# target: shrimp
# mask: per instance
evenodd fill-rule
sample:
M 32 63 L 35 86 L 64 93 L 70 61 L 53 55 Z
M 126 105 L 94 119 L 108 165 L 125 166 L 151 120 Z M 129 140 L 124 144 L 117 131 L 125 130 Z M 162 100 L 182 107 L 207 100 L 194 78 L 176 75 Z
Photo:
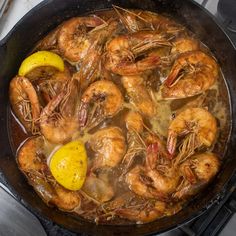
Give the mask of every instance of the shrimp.
M 146 116 L 151 117 L 154 115 L 155 115 L 155 107 L 154 103 L 151 98 L 146 88 L 143 83 L 143 78 L 140 76 L 123 76 L 121 79 L 122 83 L 126 90 L 131 100 L 131 102 L 137 109 L 139 111 Z
M 75 77 L 80 83 L 80 87 L 81 91 L 85 91 L 83 90 L 90 84 L 95 81 L 95 79 L 99 77 L 101 73 L 101 61 L 102 55 L 104 48 L 105 43 L 109 37 L 113 37 L 111 36 L 116 33 L 119 27 L 118 26 L 118 22 L 114 21 L 111 21 L 106 24 L 90 34 L 90 37 L 92 42 L 90 47 L 87 52 L 87 53 L 81 61 L 79 65 L 79 69 Z
M 216 139 L 217 133 L 217 124 L 216 119 L 211 113 L 206 110 L 202 108 L 188 108 L 180 113 L 171 123 L 168 130 L 167 147 L 169 154 L 173 155 L 176 149 L 177 139 L 178 136 L 182 136 L 191 133 L 194 137 L 194 141 L 190 148 L 195 149 L 201 146 L 209 147 L 213 144 Z
M 92 136 L 89 142 L 90 145 L 92 149 L 95 153 L 96 157 L 93 165 L 93 169 L 95 169 L 106 166 L 109 167 L 114 167 L 118 165 L 121 161 L 126 151 L 126 143 L 125 138 L 122 133 L 121 129 L 117 127 L 107 127 L 102 129 L 101 129 L 94 134 Z
M 129 132 L 134 131 L 138 133 L 141 133 L 143 130 L 143 121 L 142 117 L 138 112 L 130 111 L 129 111 L 127 115 L 126 114 L 125 119 L 126 127 Z
M 149 134 L 146 139 L 147 146 L 145 164 L 144 166 L 138 165 L 128 172 L 125 180 L 130 190 L 140 196 L 147 198 L 153 198 L 158 199 L 163 201 L 167 201 L 170 199 L 171 195 L 175 190 L 179 182 L 180 176 L 179 172 L 177 167 L 172 165 L 168 157 L 167 152 L 164 145 L 159 138 L 155 135 Z
M 139 16 L 143 13 L 141 12 L 137 12 L 122 8 L 118 6 L 113 5 L 113 7 L 119 18 L 122 23 L 125 27 L 130 33 L 137 32 L 141 30 L 153 30 L 153 26 L 152 26 L 151 22 L 146 21 L 142 16 Z
M 96 16 L 90 16 L 88 17 L 76 17 L 71 19 L 64 23 L 63 24 L 57 35 L 57 37 L 58 47 L 61 54 L 69 61 L 73 63 L 75 63 L 79 61 L 84 58 L 87 54 L 92 42 L 91 38 L 89 36 L 88 32 L 88 28 L 94 28 L 104 24 L 104 21 L 100 18 Z
M 58 144 L 62 144 L 71 139 L 73 135 L 79 127 L 78 117 L 78 106 L 77 104 L 79 100 L 77 92 L 78 88 L 75 80 L 74 79 L 73 83 L 68 86 L 68 89 L 63 90 L 63 91 L 52 99 L 42 111 L 40 117 L 40 128 L 41 132 L 46 139 L 50 142 Z M 59 107 L 59 113 L 54 111 Z
M 140 196 L 147 198 L 153 198 L 155 197 L 155 193 L 153 188 L 148 186 L 141 178 L 143 176 L 145 176 L 145 167 L 144 169 L 141 165 L 137 165 L 137 166 L 130 170 L 126 175 L 125 181 L 131 191 L 135 193 Z
M 177 203 L 168 203 L 161 201 L 157 200 L 153 200 L 153 198 L 151 202 L 149 199 L 143 203 L 135 206 L 119 208 L 115 210 L 116 215 L 117 215 L 122 218 L 129 219 L 129 220 L 134 221 L 138 224 L 148 223 L 148 222 L 164 217 L 164 216 L 173 215 L 180 211 L 182 208 L 181 204 Z
M 102 53 L 101 47 L 96 45 L 95 46 L 95 42 L 91 47 L 88 53 L 81 62 L 79 68 L 78 72 L 75 73 L 73 77 L 73 79 L 79 80 L 78 81 L 80 85 L 80 91 L 83 92 L 84 92 L 84 90 L 100 76 L 101 72 L 101 60 L 100 60 Z
M 151 12 L 147 11 L 142 11 L 125 9 L 118 6 L 113 6 L 114 9 L 118 15 L 121 21 L 125 27 L 130 33 L 135 32 L 142 30 L 156 30 L 159 32 L 165 32 L 169 34 L 173 34 L 174 35 L 184 30 L 184 27 L 183 27 L 170 19 L 166 17 L 164 17 L 156 13 Z
M 40 104 L 37 93 L 36 92 L 33 86 L 29 80 L 27 78 L 23 77 L 16 76 L 11 80 L 10 85 L 9 91 L 10 97 L 10 102 L 13 110 L 19 120 L 23 125 L 27 131 L 29 131 L 33 134 L 39 133 L 38 132 L 37 123 L 39 119 L 40 113 Z
M 166 201 L 170 195 L 175 189 L 179 180 L 179 176 L 175 170 L 166 164 L 166 168 L 163 173 L 156 168 L 161 155 L 165 154 L 163 151 L 163 146 L 161 142 L 157 137 L 152 135 L 148 135 L 147 140 L 147 145 L 145 165 L 144 166 L 138 165 L 128 172 L 125 180 L 130 190 L 140 196 L 147 198 L 155 198 Z M 158 154 L 160 155 L 158 158 Z
M 115 212 L 119 217 L 131 220 L 131 221 L 135 221 L 137 224 L 141 224 L 149 222 L 162 217 L 166 215 L 165 213 L 166 211 L 167 205 L 165 202 L 159 201 L 155 201 L 155 203 L 151 202 L 150 203 L 148 202 L 145 204 L 140 205 L 142 206 L 137 206 L 130 208 L 122 208 L 115 210 Z
M 158 150 L 154 145 L 150 145 L 148 149 L 145 166 L 138 165 L 131 170 L 126 176 L 126 182 L 130 190 L 140 196 L 147 198 L 154 198 L 163 201 L 169 201 L 172 199 L 184 199 L 195 194 L 210 182 L 219 170 L 220 164 L 219 160 L 215 154 L 209 153 L 204 153 L 189 157 L 182 162 L 174 163 L 170 162 L 165 164 L 165 168 L 160 168 L 162 164 L 157 162 L 157 160 L 154 154 L 156 154 Z M 154 160 L 157 164 L 152 165 Z M 148 160 L 149 159 L 155 159 L 153 160 Z
M 219 71 L 217 63 L 214 59 L 203 52 L 199 51 L 191 51 L 181 55 L 177 58 L 172 67 L 171 71 L 166 80 L 162 89 L 162 98 L 181 98 L 190 97 L 202 93 L 211 87 L 215 82 L 219 75 Z
M 38 194 L 43 200 L 46 204 L 50 204 L 55 205 L 59 208 L 65 211 L 76 211 L 76 208 L 80 208 L 80 197 L 78 193 L 74 191 L 70 191 L 65 189 L 59 185 L 50 173 L 50 171 L 46 163 L 47 161 L 42 151 L 44 142 L 42 136 L 38 136 L 29 139 L 23 144 L 17 153 L 17 162 L 20 169 L 24 174 L 29 182 L 33 187 Z
M 145 140 L 146 148 L 146 165 L 147 169 L 154 169 L 158 167 L 158 168 L 162 170 L 162 172 L 166 172 L 162 168 L 163 165 L 164 167 L 170 164 L 170 156 L 166 148 L 166 144 L 154 133 L 148 133 L 144 139 Z
M 82 96 L 81 101 L 79 116 L 80 126 L 83 127 L 88 124 L 94 127 L 106 118 L 111 117 L 115 115 L 122 109 L 123 105 L 123 97 L 120 91 L 116 85 L 112 82 L 107 80 L 101 80 L 93 83 L 86 89 Z M 91 112 L 90 118 L 89 116 L 89 112 Z M 90 107 L 92 104 L 92 110 Z
M 130 111 L 129 111 L 125 118 L 126 127 L 128 132 L 127 133 L 127 145 L 128 143 L 127 151 L 123 158 L 122 163 L 122 172 L 120 177 L 119 180 L 122 181 L 124 176 L 127 172 L 133 162 L 135 157 L 141 155 L 145 150 L 144 143 L 142 139 L 141 134 L 143 131 L 143 121 L 142 117 L 138 112 Z
M 122 166 L 123 171 L 120 177 L 123 181 L 123 177 L 127 172 L 130 167 L 133 163 L 135 156 L 146 155 L 146 164 L 150 169 L 154 169 L 159 162 L 163 164 L 169 161 L 169 155 L 167 151 L 163 142 L 154 134 L 150 133 L 150 130 L 144 124 L 142 118 L 139 113 L 129 112 L 126 119 L 126 126 L 128 126 L 127 140 L 128 144 L 128 148 L 126 153 L 122 161 L 123 167 Z M 147 129 L 148 133 L 143 133 L 143 128 Z
M 170 50 L 171 55 L 176 55 L 187 52 L 192 51 L 200 50 L 198 49 L 200 48 L 199 41 L 193 38 L 189 37 L 181 37 L 176 39 L 175 39 L 172 46 L 171 51 Z
M 65 68 L 63 72 L 57 71 L 47 67 L 40 67 L 38 71 L 37 67 L 32 74 L 27 74 L 27 77 L 34 81 L 34 83 L 37 87 L 43 101 L 47 104 L 50 100 L 61 92 L 69 81 L 71 80 L 71 74 L 69 68 L 65 64 Z
M 168 201 L 170 195 L 175 189 L 178 183 L 180 176 L 176 170 L 175 166 L 172 167 L 169 162 L 163 162 L 162 158 L 166 159 L 166 150 L 164 150 L 164 146 L 157 136 L 148 135 L 147 139 L 148 143 L 146 154 L 145 166 L 140 166 L 138 165 L 128 172 L 126 176 L 126 181 L 131 191 L 132 191 L 140 196 L 147 198 L 155 198 L 164 201 Z
M 156 219 L 167 215 L 171 215 L 177 213 L 181 208 L 180 204 L 176 204 L 166 203 L 165 202 L 153 199 L 152 200 L 139 197 L 133 193 L 129 191 L 122 194 L 111 201 L 105 203 L 101 205 L 101 210 L 106 214 L 100 214 L 97 219 L 97 222 L 101 222 L 110 220 L 117 216 L 121 218 L 128 219 L 134 221 L 138 224 L 141 224 L 152 221 Z
M 85 192 L 89 197 L 96 201 L 100 203 L 106 202 L 113 198 L 114 194 L 114 191 L 110 183 L 108 183 L 102 180 L 97 177 L 93 176 L 87 176 L 81 190 Z
M 201 153 L 203 154 L 198 154 L 193 156 L 187 160 L 181 165 L 180 166 L 180 170 L 185 178 L 185 180 L 180 188 L 178 188 L 176 192 L 173 195 L 174 198 L 180 199 L 184 199 L 188 198 L 197 193 L 209 183 L 214 177 L 218 172 L 220 168 L 220 162 L 218 157 L 213 153 Z
M 137 195 L 141 196 L 145 198 L 153 198 L 158 199 L 163 201 L 167 201 L 172 193 L 174 192 L 178 183 L 179 179 L 180 176 L 172 171 L 171 172 L 170 176 L 166 176 L 166 175 L 160 173 L 159 171 L 150 169 L 149 170 L 139 165 L 135 167 L 127 173 L 125 180 L 130 190 L 137 194 Z
M 116 37 L 109 42 L 106 47 L 105 61 L 104 65 L 106 69 L 116 74 L 123 75 L 135 75 L 143 73 L 145 71 L 153 69 L 160 65 L 160 60 L 159 56 L 153 53 L 148 53 L 144 57 L 144 53 L 151 49 L 156 48 L 162 46 L 169 46 L 171 45 L 165 37 L 158 34 L 154 31 L 142 31 L 134 33 L 125 35 L 121 35 Z M 138 58 L 141 57 L 141 59 Z

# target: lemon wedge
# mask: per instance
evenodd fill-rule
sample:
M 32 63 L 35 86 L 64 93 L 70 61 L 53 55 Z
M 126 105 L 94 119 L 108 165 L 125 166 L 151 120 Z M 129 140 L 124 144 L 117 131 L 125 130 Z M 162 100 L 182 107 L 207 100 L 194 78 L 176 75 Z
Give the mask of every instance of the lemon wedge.
M 63 146 L 57 150 L 51 158 L 49 166 L 52 174 L 58 183 L 60 184 L 67 189 L 72 190 L 79 190 L 82 186 L 84 182 L 86 177 L 87 167 L 87 156 L 86 151 L 84 145 L 81 141 L 72 141 Z
M 23 76 L 27 75 L 30 72 L 36 68 L 44 66 L 50 66 L 55 68 L 62 72 L 63 70 L 64 72 L 64 63 L 61 57 L 54 53 L 47 51 L 39 51 L 35 53 L 26 58 L 22 63 L 19 69 L 18 75 Z

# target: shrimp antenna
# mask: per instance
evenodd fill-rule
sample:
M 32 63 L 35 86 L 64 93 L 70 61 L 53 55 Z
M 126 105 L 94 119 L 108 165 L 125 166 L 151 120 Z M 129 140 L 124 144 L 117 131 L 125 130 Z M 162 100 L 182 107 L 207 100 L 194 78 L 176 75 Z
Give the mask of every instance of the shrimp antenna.
M 138 18 L 145 22 L 150 24 L 150 22 L 147 22 L 149 21 L 140 16 L 141 12 L 139 13 L 138 14 L 131 11 L 127 9 L 125 9 L 113 4 L 112 6 L 120 18 L 124 20 L 124 18 L 120 12 L 118 11 L 121 10 L 130 14 L 137 17 Z
M 152 24 L 153 23 L 151 23 L 147 20 L 140 16 L 141 12 L 137 14 L 137 13 L 131 11 L 120 7 L 115 5 L 113 5 L 112 4 L 113 8 L 117 14 L 121 21 L 125 26 L 128 31 L 132 32 L 134 31 L 130 28 L 128 20 L 124 17 L 120 11 L 121 9 L 124 13 L 125 12 L 136 17 L 147 24 L 150 24 L 150 26 L 154 31 L 154 28 Z

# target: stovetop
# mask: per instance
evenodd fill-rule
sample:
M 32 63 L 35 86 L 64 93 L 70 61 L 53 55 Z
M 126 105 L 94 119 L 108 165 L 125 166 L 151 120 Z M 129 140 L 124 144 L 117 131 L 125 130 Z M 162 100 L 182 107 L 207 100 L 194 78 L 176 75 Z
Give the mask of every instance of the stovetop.
M 203 235 L 216 236 L 214 235 L 228 236 L 235 235 L 236 229 L 236 214 L 234 214 L 236 210 L 236 178 L 234 179 L 234 185 L 227 193 L 224 199 L 220 201 L 211 208 L 200 217 L 185 225 L 177 229 L 159 235 L 162 236 L 179 236 L 188 235 L 192 236 Z M 200 4 L 214 15 L 216 20 L 225 30 L 235 47 L 236 49 L 236 4 L 235 0 L 196 0 L 194 1 Z M 10 0 L 11 3 L 3 17 L 0 21 L 0 40 L 4 37 L 19 19 L 33 7 L 43 0 L 24 0 L 12 1 Z M 48 221 L 37 215 L 46 232 L 50 236 L 75 236 L 76 234 L 62 228 L 52 222 Z M 2 5 L 3 0 L 0 0 L 0 10 Z M 2 178 L 0 174 L 0 183 Z

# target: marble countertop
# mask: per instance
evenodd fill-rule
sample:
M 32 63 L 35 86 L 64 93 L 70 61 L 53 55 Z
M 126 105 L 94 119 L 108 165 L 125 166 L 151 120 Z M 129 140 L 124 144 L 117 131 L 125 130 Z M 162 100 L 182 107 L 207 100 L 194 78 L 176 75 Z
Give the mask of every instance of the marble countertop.
M 11 2 L 9 8 L 0 20 L 0 40 L 6 36 L 7 34 L 20 19 L 30 10 L 35 6 L 41 2 L 43 1 L 41 0 L 14 0 L 12 1 Z M 0 0 L 0 6 L 2 1 L 3 3 L 3 0 Z

